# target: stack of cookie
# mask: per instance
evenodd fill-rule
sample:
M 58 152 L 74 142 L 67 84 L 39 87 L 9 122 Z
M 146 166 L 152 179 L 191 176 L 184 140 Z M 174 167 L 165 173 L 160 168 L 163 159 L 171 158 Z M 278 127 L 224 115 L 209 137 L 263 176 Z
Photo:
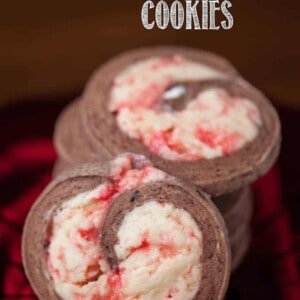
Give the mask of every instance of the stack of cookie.
M 224 59 L 207 52 L 175 47 L 134 50 L 114 58 L 96 71 L 88 83 L 81 100 L 77 100 L 64 111 L 57 122 L 54 138 L 55 145 L 60 159 L 55 169 L 56 173 L 68 167 L 82 162 L 107 160 L 123 152 L 141 153 L 150 159 L 154 165 L 170 174 L 184 179 L 202 188 L 214 197 L 214 201 L 224 216 L 233 246 L 233 270 L 237 266 L 246 250 L 250 239 L 248 226 L 252 210 L 251 192 L 247 186 L 270 168 L 278 156 L 280 141 L 280 126 L 276 112 L 264 95 L 242 79 L 235 69 Z
M 252 197 L 249 185 L 271 167 L 278 156 L 280 145 L 280 123 L 276 112 L 264 95 L 244 80 L 228 61 L 210 53 L 179 47 L 158 47 L 130 51 L 110 60 L 96 71 L 87 84 L 82 97 L 69 105 L 58 119 L 54 136 L 55 145 L 59 158 L 54 170 L 55 180 L 42 195 L 28 217 L 23 237 L 23 253 L 27 274 L 40 299 L 95 299 L 209 299 L 222 299 L 226 290 L 229 274 L 237 268 L 246 252 L 250 241 L 249 225 L 253 209 Z M 39 248 L 40 256 L 31 254 Z

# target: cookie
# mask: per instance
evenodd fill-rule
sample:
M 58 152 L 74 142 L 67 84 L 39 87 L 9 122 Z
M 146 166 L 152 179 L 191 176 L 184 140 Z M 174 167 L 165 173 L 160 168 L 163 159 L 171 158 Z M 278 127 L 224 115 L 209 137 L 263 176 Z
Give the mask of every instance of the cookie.
M 47 187 L 32 208 L 26 220 L 22 241 L 22 253 L 25 270 L 29 280 L 35 292 L 40 299 L 80 299 L 103 298 L 124 299 L 139 296 L 154 299 L 172 298 L 181 299 L 223 299 L 227 288 L 230 271 L 230 253 L 226 227 L 218 211 L 207 194 L 198 188 L 175 178 L 153 167 L 147 159 L 139 155 L 124 154 L 107 164 L 86 164 L 61 174 Z
M 89 81 L 83 94 L 81 113 L 82 125 L 95 149 L 104 149 L 108 152 L 100 156 L 105 160 L 125 151 L 140 153 L 150 158 L 154 165 L 172 175 L 183 178 L 201 187 L 207 192 L 215 196 L 235 191 L 252 182 L 267 171 L 277 158 L 280 146 L 280 123 L 276 112 L 265 96 L 239 76 L 235 69 L 224 59 L 205 52 L 178 47 L 158 47 L 133 50 L 114 58 L 98 69 Z

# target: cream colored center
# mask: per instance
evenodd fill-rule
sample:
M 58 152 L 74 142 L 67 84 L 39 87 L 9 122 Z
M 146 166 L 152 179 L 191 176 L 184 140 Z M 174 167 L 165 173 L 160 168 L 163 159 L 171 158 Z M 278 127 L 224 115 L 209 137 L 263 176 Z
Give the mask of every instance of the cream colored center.
M 182 111 L 170 111 L 162 110 L 160 105 L 163 98 L 167 101 L 172 101 L 172 97 L 181 96 L 185 93 L 183 86 L 179 86 L 166 92 L 168 86 L 181 81 L 200 81 L 210 79 L 225 78 L 226 75 L 202 64 L 190 61 L 180 56 L 173 56 L 169 57 L 155 57 L 136 63 L 122 71 L 115 79 L 111 92 L 109 104 L 109 110 L 116 113 L 116 120 L 120 129 L 130 137 L 143 143 L 151 152 L 168 160 L 176 160 L 187 161 L 203 159 L 210 159 L 228 155 L 241 148 L 257 136 L 261 122 L 260 112 L 254 103 L 249 99 L 231 96 L 224 90 L 220 88 L 211 88 L 199 93 L 195 98 L 190 100 L 187 106 Z
M 118 232 L 118 244 L 114 246 L 118 259 L 122 260 L 120 267 L 122 271 L 122 281 L 124 285 L 123 292 L 126 299 L 192 299 L 199 289 L 201 274 L 201 266 L 200 259 L 202 252 L 202 235 L 197 225 L 190 215 L 184 210 L 176 208 L 171 204 L 168 203 L 162 204 L 152 201 L 136 208 L 125 217 L 121 226 Z

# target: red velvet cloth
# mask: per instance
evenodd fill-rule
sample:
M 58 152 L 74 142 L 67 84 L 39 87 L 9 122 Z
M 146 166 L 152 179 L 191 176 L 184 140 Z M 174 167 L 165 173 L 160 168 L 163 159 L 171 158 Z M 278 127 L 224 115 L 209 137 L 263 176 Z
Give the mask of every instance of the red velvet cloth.
M 51 140 L 54 121 L 62 106 L 61 104 L 41 104 L 37 103 L 11 107 L 0 112 L 1 137 L 0 160 L 0 188 L 1 192 L 0 207 L 0 246 L 1 250 L 0 263 L 1 271 L 0 275 L 1 299 L 35 299 L 34 293 L 30 287 L 23 270 L 20 251 L 22 228 L 27 212 L 45 186 L 51 179 L 51 170 L 56 157 Z M 294 248 L 294 237 L 290 227 L 290 217 L 283 208 L 281 196 L 281 189 L 279 169 L 276 167 L 252 186 L 255 196 L 255 214 L 252 226 L 253 236 L 250 250 L 244 262 L 237 272 L 233 274 L 228 292 L 227 299 L 286 299 L 293 300 L 300 299 L 299 270 L 297 263 L 297 252 Z

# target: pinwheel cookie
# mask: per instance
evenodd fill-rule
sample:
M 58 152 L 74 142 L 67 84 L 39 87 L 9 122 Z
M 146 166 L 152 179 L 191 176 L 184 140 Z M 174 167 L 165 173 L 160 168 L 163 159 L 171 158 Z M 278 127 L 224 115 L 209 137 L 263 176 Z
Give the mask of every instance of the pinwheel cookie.
M 72 164 L 97 159 L 110 159 L 116 155 L 125 151 L 140 153 L 150 158 L 154 165 L 170 174 L 183 178 L 199 186 L 214 196 L 235 191 L 252 182 L 271 167 L 278 155 L 280 143 L 280 125 L 277 114 L 265 96 L 239 76 L 235 69 L 224 59 L 206 52 L 178 47 L 158 47 L 129 51 L 109 61 L 97 70 L 87 84 L 80 103 L 73 108 L 75 117 L 70 121 L 67 117 L 62 117 L 58 123 L 55 137 L 58 153 Z M 76 137 L 83 140 L 84 155 L 76 150 Z M 69 139 L 64 136 L 62 127 L 69 133 Z M 81 128 L 81 135 L 77 128 L 79 123 Z
M 25 270 L 35 292 L 40 299 L 143 299 L 223 299 L 227 287 L 230 270 L 230 254 L 226 228 L 218 211 L 207 195 L 202 190 L 168 175 L 152 166 L 150 162 L 140 155 L 123 154 L 109 163 L 83 165 L 58 177 L 47 187 L 31 210 L 27 218 L 23 235 L 22 247 Z

